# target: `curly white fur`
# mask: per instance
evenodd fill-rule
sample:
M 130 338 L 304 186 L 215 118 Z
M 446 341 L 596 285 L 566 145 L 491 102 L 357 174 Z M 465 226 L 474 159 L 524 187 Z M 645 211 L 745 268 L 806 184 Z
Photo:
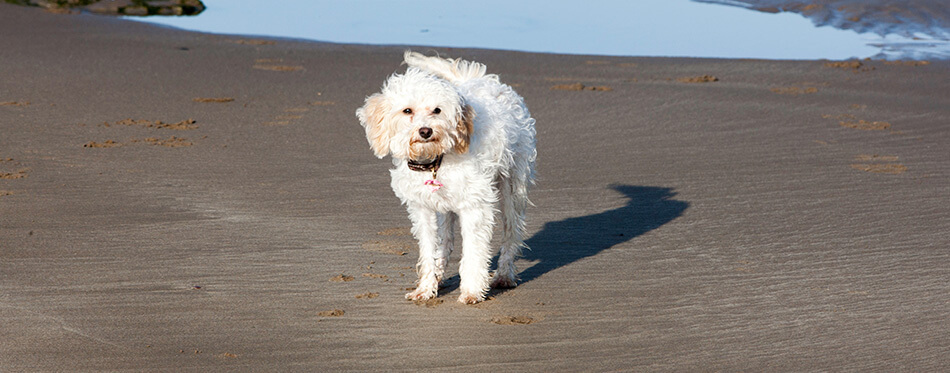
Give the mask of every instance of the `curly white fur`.
M 447 259 L 455 246 L 453 228 L 459 222 L 463 242 L 459 272 L 461 280 L 459 302 L 470 304 L 484 300 L 489 287 L 515 287 L 517 282 L 515 261 L 524 246 L 526 208 L 530 203 L 527 196 L 528 186 L 534 183 L 536 150 L 534 121 L 520 96 L 509 86 L 501 83 L 497 75 L 486 73 L 486 66 L 475 62 L 430 57 L 407 51 L 403 58 L 409 67 L 405 73 L 391 75 L 379 93 L 369 96 L 356 114 L 365 130 L 372 150 L 378 158 L 392 155 L 391 185 L 397 197 L 406 205 L 413 225 L 412 232 L 419 242 L 418 287 L 406 295 L 408 299 L 423 300 L 435 297 L 444 274 Z M 499 209 L 502 217 L 503 233 L 497 268 L 492 279 L 488 270 L 493 252 L 490 245 L 493 232 L 495 212 Z M 411 170 L 409 161 L 418 164 L 436 164 L 437 172 Z M 434 177 L 442 185 L 435 191 L 425 183 Z

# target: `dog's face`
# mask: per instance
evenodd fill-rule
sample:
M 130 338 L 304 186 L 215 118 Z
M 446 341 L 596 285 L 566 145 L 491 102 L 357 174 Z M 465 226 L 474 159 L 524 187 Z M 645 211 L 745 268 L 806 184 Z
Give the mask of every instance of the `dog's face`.
M 443 80 L 414 68 L 409 68 L 405 74 L 395 74 L 388 79 L 381 92 L 368 97 L 363 107 L 357 109 L 356 114 L 365 130 L 368 141 L 375 155 L 380 158 L 391 154 L 394 158 L 421 163 L 428 163 L 434 161 L 441 155 L 451 152 L 461 154 L 468 151 L 474 114 L 470 106 L 466 106 L 454 86 Z

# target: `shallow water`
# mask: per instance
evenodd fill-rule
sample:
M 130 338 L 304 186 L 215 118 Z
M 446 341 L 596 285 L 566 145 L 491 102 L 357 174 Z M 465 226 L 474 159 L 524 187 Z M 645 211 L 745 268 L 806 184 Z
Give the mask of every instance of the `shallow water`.
M 208 10 L 196 17 L 152 17 L 131 19 L 204 32 L 296 38 L 341 43 L 469 47 L 555 53 L 600 55 L 786 59 L 911 58 L 950 58 L 946 40 L 942 40 L 944 51 L 923 44 L 940 39 L 930 36 L 918 41 L 913 38 L 919 34 L 877 33 L 865 30 L 861 33 L 832 22 L 815 22 L 794 11 L 769 13 L 777 8 L 755 7 L 756 1 L 717 1 L 713 3 L 683 0 L 593 0 L 582 2 L 555 2 L 534 0 L 512 1 L 489 0 L 474 2 L 364 0 L 359 1 L 287 0 L 266 3 L 281 5 L 268 7 L 258 0 L 204 0 Z M 938 53 L 926 53 L 933 48 Z

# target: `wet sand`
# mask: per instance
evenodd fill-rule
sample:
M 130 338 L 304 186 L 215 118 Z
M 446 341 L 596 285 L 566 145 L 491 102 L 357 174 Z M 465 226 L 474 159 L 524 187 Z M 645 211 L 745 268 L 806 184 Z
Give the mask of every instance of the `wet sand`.
M 340 45 L 191 33 L 87 15 L 60 15 L 0 3 L 0 367 L 2 371 L 122 370 L 183 371 L 263 370 L 748 371 L 938 371 L 950 369 L 950 216 L 948 212 L 950 87 L 948 62 L 912 63 L 585 57 L 442 48 L 439 53 L 482 61 L 522 93 L 538 122 L 539 180 L 529 212 L 529 251 L 520 264 L 522 284 L 473 307 L 458 304 L 457 256 L 453 258 L 448 282 L 436 300 L 418 304 L 402 299 L 414 281 L 414 246 L 405 212 L 389 188 L 388 161 L 377 160 L 369 150 L 353 111 L 398 67 L 403 47 Z

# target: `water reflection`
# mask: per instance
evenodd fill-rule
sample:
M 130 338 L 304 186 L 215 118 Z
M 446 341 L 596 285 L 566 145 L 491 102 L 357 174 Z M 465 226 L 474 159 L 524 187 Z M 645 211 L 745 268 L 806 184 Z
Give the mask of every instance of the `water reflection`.
M 843 0 L 693 0 L 698 2 L 736 6 L 768 13 L 790 12 L 799 14 L 809 19 L 817 26 L 828 26 L 865 35 L 868 44 L 880 48 L 882 52 L 874 57 L 894 59 L 904 58 L 921 59 L 950 59 L 950 5 L 944 0 L 865 1 Z

